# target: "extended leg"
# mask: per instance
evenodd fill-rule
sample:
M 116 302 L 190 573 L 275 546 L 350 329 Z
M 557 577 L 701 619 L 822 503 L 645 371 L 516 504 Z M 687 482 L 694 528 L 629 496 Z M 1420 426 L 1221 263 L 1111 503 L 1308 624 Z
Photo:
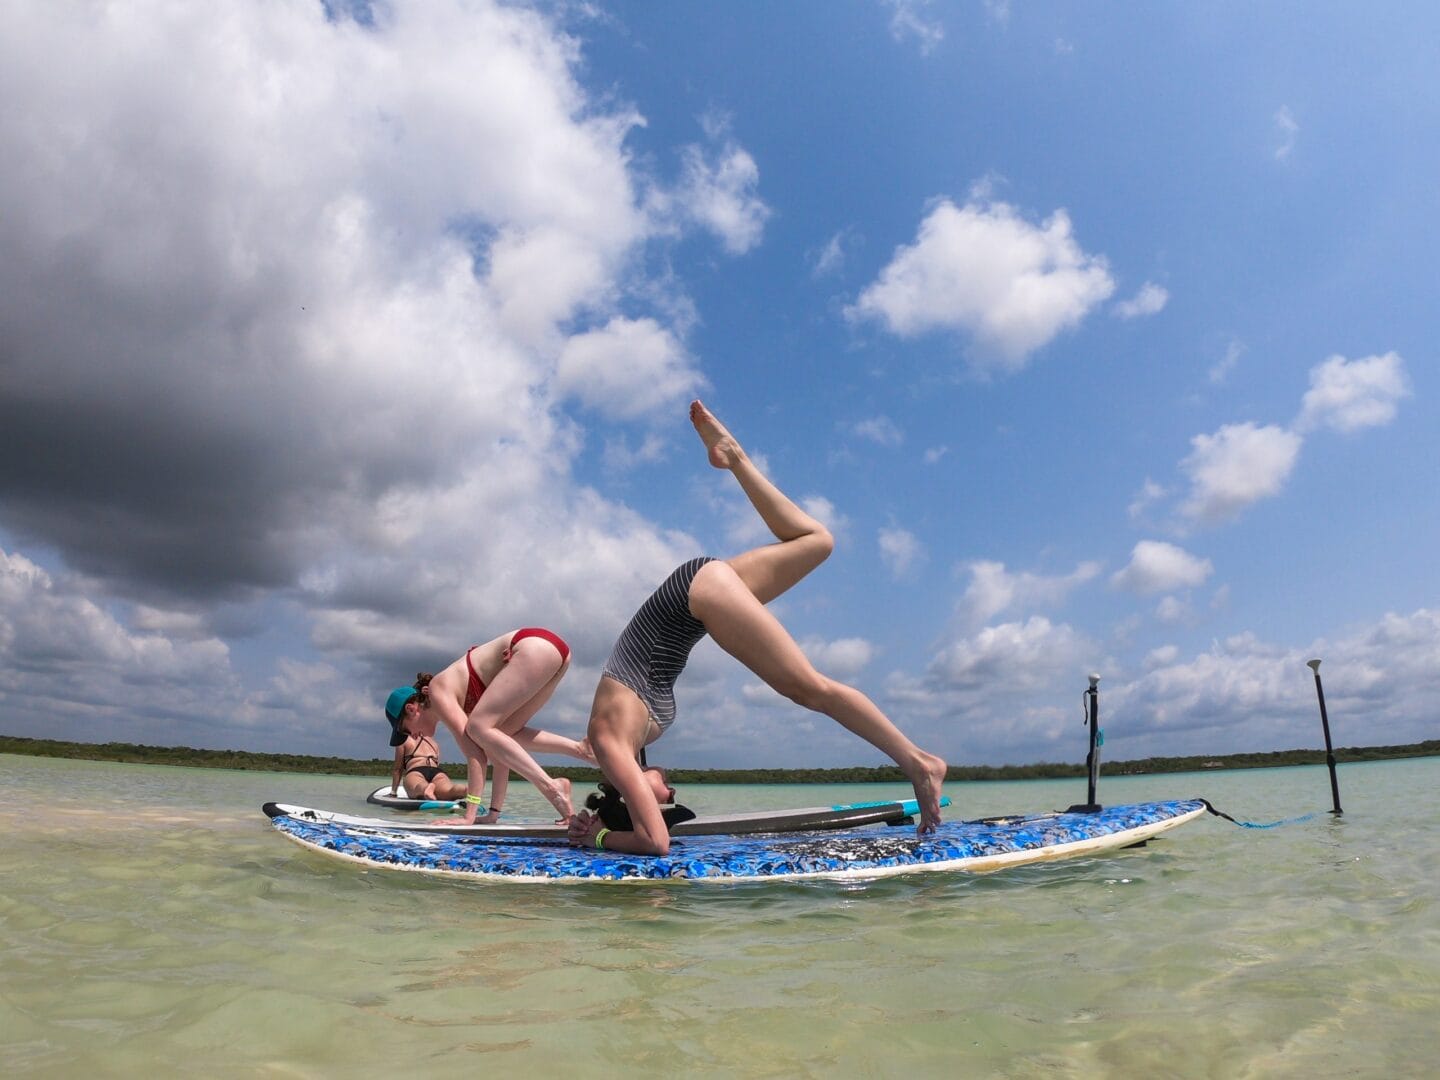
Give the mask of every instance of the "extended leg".
M 946 771 L 945 761 L 913 744 L 868 697 L 858 690 L 817 672 L 788 632 L 751 591 L 736 569 L 722 561 L 704 565 L 690 587 L 690 608 L 718 644 L 779 693 L 809 709 L 823 713 L 890 756 L 912 782 L 921 811 L 920 831 L 931 831 L 940 821 L 940 793 Z
M 691 403 L 691 420 L 707 450 L 712 466 L 732 472 L 754 508 L 779 542 L 757 548 L 728 560 L 747 587 L 763 603 L 767 603 L 786 591 L 827 558 L 833 548 L 833 538 L 825 527 L 786 496 L 758 470 L 738 442 L 698 400 Z

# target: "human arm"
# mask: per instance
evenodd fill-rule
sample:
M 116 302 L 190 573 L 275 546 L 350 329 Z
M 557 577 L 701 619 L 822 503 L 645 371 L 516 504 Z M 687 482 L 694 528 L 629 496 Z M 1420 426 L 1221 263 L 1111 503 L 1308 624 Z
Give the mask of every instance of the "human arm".
M 391 782 L 390 787 L 392 796 L 398 794 L 401 780 L 404 757 L 404 743 L 395 748 L 395 756 L 392 768 Z
M 655 792 L 638 762 L 623 740 L 604 736 L 596 737 L 592 734 L 591 741 L 601 768 L 607 779 L 621 795 L 629 812 L 633 828 L 625 831 L 605 829 L 600 819 L 583 810 L 573 819 L 567 832 L 567 838 L 574 846 L 646 855 L 666 855 L 669 851 L 670 835 Z
M 475 824 L 478 816 L 486 816 L 486 823 L 495 820 L 494 816 L 483 815 L 484 806 L 483 793 L 489 759 L 483 748 L 466 734 L 463 723 L 464 717 L 457 705 L 441 698 L 432 701 L 432 705 L 454 737 L 459 748 L 466 760 L 466 795 L 459 800 L 464 817 L 440 819 L 436 824 Z M 497 766 L 496 771 L 497 779 L 503 767 Z

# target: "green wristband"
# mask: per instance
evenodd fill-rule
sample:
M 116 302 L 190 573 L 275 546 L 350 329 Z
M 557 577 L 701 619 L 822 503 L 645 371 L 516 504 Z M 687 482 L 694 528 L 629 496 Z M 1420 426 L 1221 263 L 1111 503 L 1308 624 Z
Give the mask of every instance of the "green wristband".
M 604 843 L 604 837 L 612 831 L 611 829 L 602 827 L 595 835 L 594 845 L 597 850 L 605 850 Z
M 482 806 L 484 803 L 483 797 L 474 795 L 467 794 L 464 801 L 469 804 L 477 806 Z

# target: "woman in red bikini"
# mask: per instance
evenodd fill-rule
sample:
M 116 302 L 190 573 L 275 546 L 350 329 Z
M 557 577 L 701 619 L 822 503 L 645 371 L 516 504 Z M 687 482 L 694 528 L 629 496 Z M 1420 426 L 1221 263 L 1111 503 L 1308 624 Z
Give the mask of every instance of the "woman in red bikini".
M 433 677 L 422 672 L 413 686 L 397 688 L 388 697 L 385 712 L 394 732 L 403 743 L 405 734 L 433 734 L 441 721 L 449 729 L 468 761 L 464 817 L 443 823 L 493 823 L 501 811 L 510 769 L 529 780 L 566 821 L 572 816 L 568 780 L 551 778 L 531 756 L 531 752 L 565 754 L 595 764 L 588 743 L 527 727 L 530 720 L 549 699 L 570 665 L 570 648 L 559 636 L 544 628 L 526 627 L 509 632 L 475 647 Z M 495 765 L 495 788 L 488 811 L 480 817 L 486 765 Z

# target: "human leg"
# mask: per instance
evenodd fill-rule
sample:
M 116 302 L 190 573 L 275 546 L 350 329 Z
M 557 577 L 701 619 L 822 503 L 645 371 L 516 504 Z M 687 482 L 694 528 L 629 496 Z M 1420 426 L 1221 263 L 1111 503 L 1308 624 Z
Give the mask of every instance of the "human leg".
M 466 784 L 456 781 L 443 772 L 439 772 L 434 778 L 430 785 L 430 793 L 427 797 L 439 801 L 456 801 L 464 799 L 468 789 Z
M 527 719 L 548 699 L 568 663 L 550 643 L 536 639 L 527 639 L 495 677 L 466 722 L 465 734 L 485 751 L 497 772 L 511 768 L 530 782 L 567 819 L 573 810 L 563 790 L 503 726 L 517 716 Z
M 790 588 L 828 557 L 833 548 L 833 538 L 824 525 L 800 508 L 760 472 L 731 433 L 698 400 L 691 403 L 691 421 L 705 446 L 712 466 L 730 471 L 759 515 L 779 542 L 757 548 L 728 560 L 752 593 L 763 603 L 767 603 Z
M 768 611 L 730 563 L 713 561 L 700 569 L 690 588 L 690 607 L 717 644 L 778 692 L 806 708 L 825 714 L 891 757 L 912 783 L 921 809 L 920 831 L 930 831 L 940 820 L 940 794 L 947 767 L 942 759 L 918 748 L 863 692 L 818 673 L 783 625 Z

